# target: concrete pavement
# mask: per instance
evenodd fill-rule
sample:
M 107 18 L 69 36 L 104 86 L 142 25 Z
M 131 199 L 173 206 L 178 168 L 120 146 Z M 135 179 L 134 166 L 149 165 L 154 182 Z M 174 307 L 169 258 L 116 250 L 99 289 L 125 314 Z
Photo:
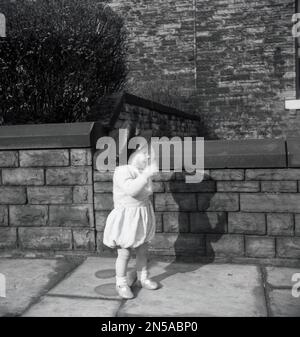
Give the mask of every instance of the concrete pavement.
M 150 264 L 150 275 L 161 285 L 157 291 L 150 291 L 133 286 L 133 290 L 136 296 L 133 300 L 121 300 L 115 292 L 114 264 L 115 258 L 89 257 L 84 260 L 70 258 L 48 259 L 38 259 L 14 258 L 0 259 L 0 273 L 6 277 L 6 298 L 0 298 L 0 316 L 73 316 L 77 317 L 90 316 L 102 317 L 125 316 L 241 316 L 300 316 L 300 297 L 294 297 L 297 293 L 292 294 L 292 287 L 297 283 L 292 281 L 292 276 L 300 272 L 300 268 L 266 267 L 257 265 L 212 263 L 210 264 L 167 262 L 152 260 Z M 135 261 L 131 260 L 129 270 L 133 273 Z

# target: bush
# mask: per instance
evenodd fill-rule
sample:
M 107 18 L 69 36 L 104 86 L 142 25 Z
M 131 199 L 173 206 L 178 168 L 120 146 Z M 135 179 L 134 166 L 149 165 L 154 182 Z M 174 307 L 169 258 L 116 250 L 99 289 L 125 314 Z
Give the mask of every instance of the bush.
M 103 1 L 93 0 L 17 0 L 13 2 L 9 0 L 0 0 L 0 11 L 6 16 L 7 24 L 7 38 L 0 38 L 0 124 L 42 123 L 73 122 L 86 120 L 92 105 L 103 95 L 112 93 L 122 89 L 127 74 L 126 59 L 126 33 L 122 19 L 115 14 L 108 6 L 103 5 Z

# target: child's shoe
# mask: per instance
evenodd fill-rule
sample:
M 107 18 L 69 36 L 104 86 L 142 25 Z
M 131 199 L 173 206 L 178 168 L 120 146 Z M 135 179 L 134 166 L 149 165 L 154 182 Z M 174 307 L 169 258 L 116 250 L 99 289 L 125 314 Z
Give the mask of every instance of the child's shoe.
M 120 297 L 124 298 L 125 299 L 132 299 L 134 296 L 127 282 L 127 277 L 120 277 L 116 276 L 116 290 Z
M 147 279 L 141 280 L 137 280 L 136 285 L 137 283 L 137 286 L 144 288 L 148 290 L 155 290 L 159 288 L 158 283 L 148 278 Z
M 136 283 L 138 287 L 141 287 L 150 290 L 155 290 L 159 288 L 158 283 L 152 280 L 148 277 L 148 271 L 146 270 L 142 270 L 144 271 L 138 271 L 137 274 L 138 279 Z
M 116 285 L 116 291 L 118 292 L 119 296 L 125 299 L 130 299 L 134 298 L 134 296 L 129 286 L 127 285 Z

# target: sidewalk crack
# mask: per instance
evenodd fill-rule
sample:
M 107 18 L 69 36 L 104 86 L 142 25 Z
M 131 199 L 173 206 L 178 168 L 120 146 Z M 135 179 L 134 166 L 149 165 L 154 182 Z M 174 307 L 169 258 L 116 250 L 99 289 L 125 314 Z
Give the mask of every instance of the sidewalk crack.
M 65 272 L 57 271 L 57 280 L 55 275 L 52 279 L 50 278 L 48 282 L 44 288 L 32 299 L 25 309 L 18 313 L 17 316 L 21 316 L 25 314 L 31 307 L 40 302 L 41 298 L 46 295 L 54 288 L 60 283 L 76 271 L 79 266 L 81 266 L 85 259 L 75 262 L 75 258 L 71 263 L 67 258 L 66 260 L 61 263 L 70 263 L 71 267 Z M 56 259 L 58 263 L 58 264 L 62 261 L 57 259 Z M 73 263 L 74 265 L 71 264 Z
M 267 315 L 268 317 L 272 317 L 273 316 L 271 308 L 270 301 L 269 292 L 270 294 L 271 289 L 267 281 L 267 272 L 265 266 L 260 266 L 262 265 L 258 266 L 259 269 L 261 274 L 262 286 L 263 287 L 265 303 L 267 311 Z

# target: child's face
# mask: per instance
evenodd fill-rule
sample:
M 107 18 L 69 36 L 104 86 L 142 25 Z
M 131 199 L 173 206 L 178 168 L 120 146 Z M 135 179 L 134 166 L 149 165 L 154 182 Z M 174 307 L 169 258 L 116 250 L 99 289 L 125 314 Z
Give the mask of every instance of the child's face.
M 143 169 L 150 164 L 150 157 L 147 150 L 148 149 L 141 151 L 138 153 L 136 155 L 134 159 L 134 163 L 139 169 Z

